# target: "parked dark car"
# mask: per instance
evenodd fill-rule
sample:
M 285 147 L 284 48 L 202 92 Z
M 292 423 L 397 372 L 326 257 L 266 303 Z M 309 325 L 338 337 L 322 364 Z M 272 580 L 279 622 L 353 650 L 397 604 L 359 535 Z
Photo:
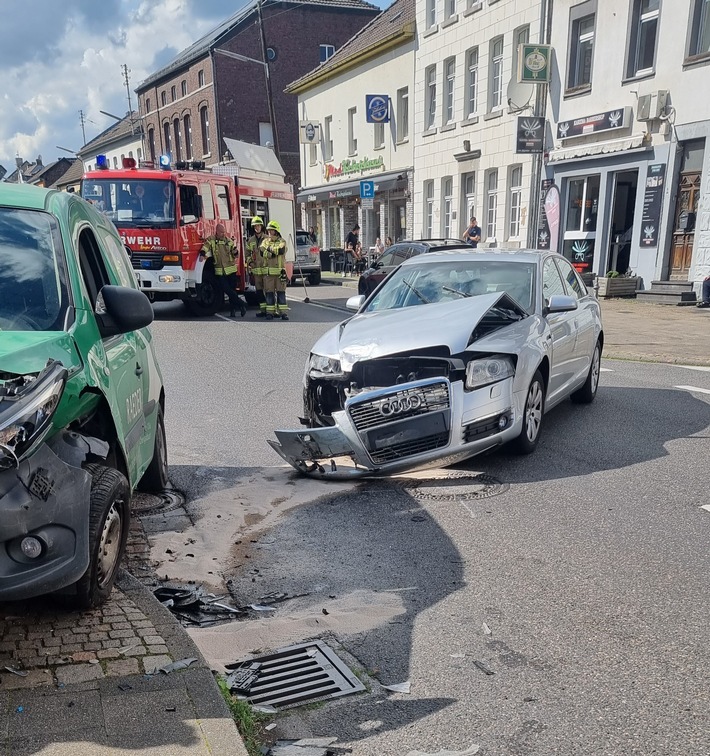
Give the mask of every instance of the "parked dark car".
M 469 251 L 473 248 L 460 240 L 452 239 L 424 239 L 426 240 L 406 241 L 398 242 L 387 248 L 383 254 L 366 269 L 360 277 L 358 283 L 358 294 L 369 296 L 380 283 L 396 268 L 406 260 L 417 255 L 434 251 L 459 249 Z

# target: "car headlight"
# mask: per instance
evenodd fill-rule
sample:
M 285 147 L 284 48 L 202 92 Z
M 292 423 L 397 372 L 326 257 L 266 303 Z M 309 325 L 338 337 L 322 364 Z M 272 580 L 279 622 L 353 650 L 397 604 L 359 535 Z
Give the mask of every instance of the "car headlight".
M 9 469 L 17 466 L 20 459 L 39 441 L 44 437 L 51 427 L 51 419 L 60 401 L 67 378 L 67 372 L 59 362 L 53 362 L 35 378 L 25 377 L 12 381 L 7 381 L 0 390 L 0 469 Z
M 467 364 L 465 385 L 466 389 L 475 389 L 498 382 L 511 377 L 515 376 L 515 365 L 511 357 L 503 355 L 494 355 L 494 356 L 472 360 Z
M 309 365 L 309 375 L 312 377 L 329 377 L 342 375 L 342 371 L 340 361 L 323 355 L 311 354 Z

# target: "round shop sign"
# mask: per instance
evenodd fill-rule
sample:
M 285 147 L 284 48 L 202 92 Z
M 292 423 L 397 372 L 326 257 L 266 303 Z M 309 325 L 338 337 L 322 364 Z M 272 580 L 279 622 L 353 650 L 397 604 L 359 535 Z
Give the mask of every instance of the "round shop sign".
M 378 96 L 373 96 L 369 102 L 370 121 L 378 123 L 387 121 L 389 100 L 386 97 Z
M 539 73 L 547 66 L 547 58 L 541 51 L 536 49 L 526 56 L 525 61 L 525 66 L 532 72 Z
M 313 141 L 315 137 L 315 128 L 312 123 L 308 123 L 305 127 L 305 135 L 309 142 Z

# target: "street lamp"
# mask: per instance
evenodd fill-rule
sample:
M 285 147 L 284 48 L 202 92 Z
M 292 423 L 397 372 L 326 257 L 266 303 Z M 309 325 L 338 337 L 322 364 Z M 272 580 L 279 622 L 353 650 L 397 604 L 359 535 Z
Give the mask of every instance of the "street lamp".
M 264 60 L 260 60 L 256 59 L 219 48 L 215 48 L 214 52 L 239 61 L 259 64 L 264 67 L 269 113 L 274 143 L 274 151 L 280 162 L 280 153 L 275 113 L 272 94 L 269 67 L 266 52 L 265 42 L 262 29 L 262 48 L 264 56 Z M 260 19 L 260 29 L 261 27 L 261 17 Z

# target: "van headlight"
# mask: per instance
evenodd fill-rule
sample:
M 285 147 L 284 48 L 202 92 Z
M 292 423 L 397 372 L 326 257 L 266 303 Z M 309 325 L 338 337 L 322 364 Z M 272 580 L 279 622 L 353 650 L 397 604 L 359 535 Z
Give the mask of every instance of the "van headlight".
M 59 404 L 67 378 L 67 372 L 59 362 L 52 362 L 36 378 L 27 376 L 5 382 L 0 388 L 0 469 L 9 469 L 17 466 L 21 458 L 35 446 L 50 430 L 52 417 Z
M 470 390 L 479 388 L 502 381 L 515 375 L 515 364 L 511 357 L 503 355 L 493 355 L 493 356 L 472 360 L 467 364 L 466 373 L 465 388 Z
M 310 377 L 333 377 L 343 375 L 340 361 L 336 359 L 321 355 L 311 354 L 308 372 Z

